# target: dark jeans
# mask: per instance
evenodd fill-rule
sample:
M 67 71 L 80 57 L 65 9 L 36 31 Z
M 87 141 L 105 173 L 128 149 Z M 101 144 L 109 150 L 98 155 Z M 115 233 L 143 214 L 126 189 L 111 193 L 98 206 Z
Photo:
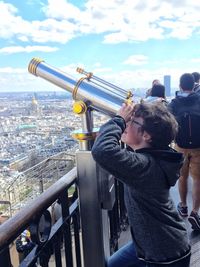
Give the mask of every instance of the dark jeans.
M 129 243 L 121 248 L 109 258 L 107 263 L 107 267 L 189 267 L 190 263 L 190 255 L 187 257 L 177 262 L 170 264 L 156 264 L 144 263 L 146 262 L 140 260 L 137 258 L 135 248 L 133 242 L 129 242 Z

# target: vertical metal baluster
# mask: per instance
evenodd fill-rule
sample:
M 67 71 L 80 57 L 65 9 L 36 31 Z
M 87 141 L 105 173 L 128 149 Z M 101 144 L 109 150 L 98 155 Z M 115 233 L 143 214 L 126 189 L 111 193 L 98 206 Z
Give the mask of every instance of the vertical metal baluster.
M 61 240 L 60 233 L 61 232 L 57 233 L 56 239 L 54 244 L 55 258 L 56 267 L 62 267 L 62 263 L 61 248 Z
M 63 220 L 67 220 L 65 219 L 68 218 L 68 221 L 64 223 L 63 232 L 64 240 L 65 252 L 66 266 L 73 267 L 72 247 L 72 240 L 70 228 L 69 208 L 69 201 L 68 194 L 68 190 L 65 190 L 61 195 L 59 198 L 61 203 L 62 210 L 62 214 Z
M 78 220 L 79 220 L 78 214 L 76 212 L 73 216 L 73 220 L 74 232 L 75 245 L 76 259 L 76 265 L 77 267 L 81 267 L 81 258 L 80 245 L 80 241 L 79 228 L 80 230 L 79 224 L 80 224 Z
M 9 247 L 6 247 L 0 254 L 0 266 L 5 267 L 12 267 L 10 255 Z

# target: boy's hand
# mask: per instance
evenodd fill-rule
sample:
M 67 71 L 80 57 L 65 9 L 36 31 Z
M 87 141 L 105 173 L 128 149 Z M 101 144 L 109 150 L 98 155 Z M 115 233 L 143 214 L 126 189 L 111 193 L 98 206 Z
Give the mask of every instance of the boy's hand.
M 123 103 L 122 106 L 118 112 L 117 115 L 121 116 L 125 121 L 126 122 L 130 121 L 130 120 L 133 115 L 134 104 L 132 103 L 128 103 L 130 104 Z

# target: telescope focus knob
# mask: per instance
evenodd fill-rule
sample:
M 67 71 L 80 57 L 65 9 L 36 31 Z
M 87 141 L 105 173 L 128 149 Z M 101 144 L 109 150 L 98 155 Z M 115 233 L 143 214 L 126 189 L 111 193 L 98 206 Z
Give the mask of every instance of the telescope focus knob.
M 87 111 L 87 107 L 85 103 L 82 101 L 76 101 L 75 103 L 74 101 L 73 108 L 73 112 L 77 114 L 82 114 L 86 112 Z

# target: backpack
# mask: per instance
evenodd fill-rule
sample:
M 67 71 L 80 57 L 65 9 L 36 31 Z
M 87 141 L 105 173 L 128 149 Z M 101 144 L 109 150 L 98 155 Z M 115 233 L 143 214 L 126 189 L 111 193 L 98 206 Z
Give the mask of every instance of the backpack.
M 198 111 L 190 110 L 184 109 L 186 110 L 181 110 L 176 115 L 176 119 L 178 123 L 179 127 L 178 133 L 176 137 L 176 142 L 179 147 L 184 148 L 192 149 L 195 148 L 200 148 L 200 112 Z
M 197 83 L 196 82 L 193 90 L 196 92 L 200 90 L 200 84 Z

